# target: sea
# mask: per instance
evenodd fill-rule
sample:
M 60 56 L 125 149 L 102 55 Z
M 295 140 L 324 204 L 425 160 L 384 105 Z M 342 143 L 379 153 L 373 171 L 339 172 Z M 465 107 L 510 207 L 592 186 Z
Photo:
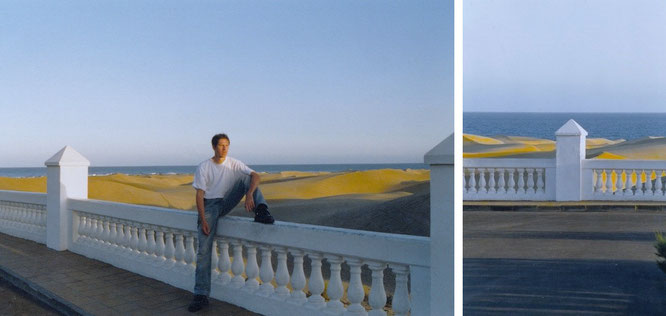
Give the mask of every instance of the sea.
M 620 139 L 630 140 L 653 136 L 666 136 L 666 113 L 509 113 L 487 112 L 463 112 L 463 133 L 485 136 L 501 135 L 514 136 L 523 136 L 554 140 L 556 131 L 570 119 L 573 119 L 588 132 L 588 138 L 604 138 L 613 140 Z
M 276 173 L 284 171 L 327 172 L 358 171 L 381 169 L 429 169 L 428 165 L 421 163 L 388 163 L 386 164 L 297 164 L 249 165 L 249 167 L 258 172 Z M 89 175 L 94 176 L 98 176 L 116 174 L 141 175 L 159 175 L 182 174 L 193 174 L 196 169 L 196 165 L 190 166 L 114 166 L 110 167 L 96 166 L 89 167 Z M 36 167 L 32 168 L 0 168 L 0 177 L 13 177 L 17 178 L 38 177 L 46 176 L 46 167 Z

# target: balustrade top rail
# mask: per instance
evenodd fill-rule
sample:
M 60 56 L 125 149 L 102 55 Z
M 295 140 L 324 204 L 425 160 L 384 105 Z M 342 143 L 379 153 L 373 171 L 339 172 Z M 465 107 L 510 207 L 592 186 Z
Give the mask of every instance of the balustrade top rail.
M 662 160 L 615 160 L 601 159 L 597 160 L 587 159 L 582 161 L 582 167 L 586 169 L 606 168 L 611 169 L 666 169 L 666 161 Z
M 550 168 L 555 167 L 555 159 L 539 159 L 517 158 L 464 158 L 463 163 L 464 167 L 483 168 L 485 167 L 490 168 Z
M 428 267 L 430 262 L 430 250 L 429 238 L 425 237 L 363 231 L 294 223 L 277 222 L 273 225 L 262 225 L 254 223 L 251 219 L 231 216 L 227 216 L 219 220 L 217 235 L 259 242 L 267 243 L 278 246 L 293 247 L 321 252 L 410 265 Z M 69 206 L 71 210 L 134 221 L 149 224 L 191 231 L 196 231 L 197 214 L 195 212 L 111 202 L 77 199 L 69 199 Z
M 0 190 L 0 201 L 5 201 L 25 203 L 34 204 L 41 204 L 45 205 L 47 200 L 47 194 L 45 193 L 24 192 L 20 191 L 14 191 Z

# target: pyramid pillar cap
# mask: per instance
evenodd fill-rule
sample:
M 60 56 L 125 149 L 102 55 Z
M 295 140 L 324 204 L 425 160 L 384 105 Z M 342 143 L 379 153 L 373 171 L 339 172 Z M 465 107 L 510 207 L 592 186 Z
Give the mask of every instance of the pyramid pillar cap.
M 438 164 L 454 164 L 454 132 L 424 155 L 424 162 L 431 165 Z
M 555 134 L 557 136 L 586 136 L 588 135 L 587 131 L 580 126 L 575 120 L 571 119 L 570 120 L 557 130 Z
M 90 162 L 85 157 L 75 150 L 70 146 L 66 146 L 57 153 L 46 161 L 45 162 L 45 166 L 89 166 Z

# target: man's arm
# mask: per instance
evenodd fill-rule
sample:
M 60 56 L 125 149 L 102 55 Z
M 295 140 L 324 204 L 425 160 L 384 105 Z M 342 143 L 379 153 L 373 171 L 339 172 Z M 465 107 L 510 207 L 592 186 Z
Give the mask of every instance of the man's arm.
M 245 205 L 246 211 L 250 212 L 254 210 L 255 206 L 253 195 L 256 190 L 257 189 L 260 182 L 260 176 L 256 172 L 252 172 L 250 175 L 251 177 L 251 181 L 250 186 L 246 194 L 245 201 Z
M 204 197 L 205 191 L 200 189 L 196 189 L 196 204 L 199 217 L 200 218 L 203 232 L 205 235 L 209 235 L 210 231 L 210 229 L 204 215 L 205 213 L 204 201 Z

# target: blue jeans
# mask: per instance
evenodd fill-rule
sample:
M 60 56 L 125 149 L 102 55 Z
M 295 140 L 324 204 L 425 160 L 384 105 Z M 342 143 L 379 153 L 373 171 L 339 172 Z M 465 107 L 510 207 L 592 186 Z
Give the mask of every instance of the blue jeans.
M 210 235 L 205 235 L 202 230 L 201 219 L 198 219 L 197 227 L 198 231 L 198 245 L 196 265 L 194 294 L 209 296 L 211 283 L 211 258 L 212 244 L 214 240 L 217 228 L 219 218 L 226 215 L 238 204 L 249 189 L 251 177 L 249 175 L 240 177 L 233 188 L 224 198 L 208 199 L 204 199 L 204 205 L 205 209 L 204 214 L 210 229 Z M 261 204 L 267 204 L 260 190 L 256 189 L 253 196 L 255 207 Z

